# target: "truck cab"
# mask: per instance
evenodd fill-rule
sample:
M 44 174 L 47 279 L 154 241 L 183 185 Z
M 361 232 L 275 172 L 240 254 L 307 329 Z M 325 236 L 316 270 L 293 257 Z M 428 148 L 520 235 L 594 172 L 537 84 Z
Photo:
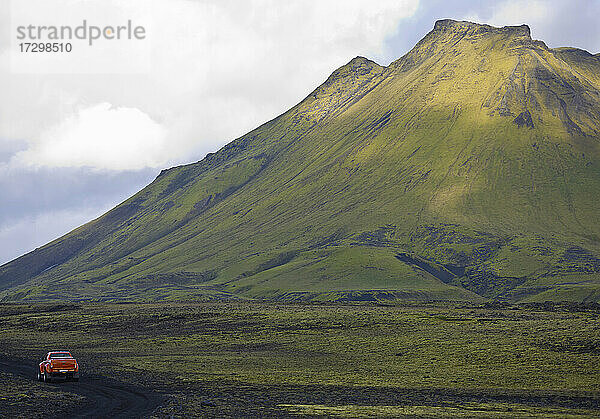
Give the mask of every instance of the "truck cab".
M 79 381 L 79 364 L 69 351 L 51 351 L 45 355 L 39 364 L 37 376 L 39 381 L 50 382 L 56 378 L 61 378 L 66 380 Z

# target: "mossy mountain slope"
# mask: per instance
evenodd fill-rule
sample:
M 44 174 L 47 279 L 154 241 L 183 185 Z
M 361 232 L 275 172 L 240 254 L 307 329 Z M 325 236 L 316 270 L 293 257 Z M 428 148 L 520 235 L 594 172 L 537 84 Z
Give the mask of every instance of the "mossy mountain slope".
M 261 298 L 346 300 L 417 299 L 480 300 L 484 299 L 600 301 L 600 57 L 572 48 L 549 49 L 543 42 L 531 39 L 528 26 L 498 28 L 443 19 L 407 54 L 385 68 L 361 56 L 335 71 L 321 86 L 293 108 L 198 162 L 165 170 L 146 188 L 101 217 L 36 250 L 0 267 L 0 299 L 115 299 Z

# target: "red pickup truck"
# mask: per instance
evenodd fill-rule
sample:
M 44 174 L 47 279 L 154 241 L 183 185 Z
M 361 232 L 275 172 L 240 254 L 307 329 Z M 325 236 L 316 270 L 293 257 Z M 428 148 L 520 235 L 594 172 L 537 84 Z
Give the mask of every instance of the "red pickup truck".
M 68 380 L 79 381 L 79 365 L 75 358 L 67 351 L 52 351 L 47 353 L 40 363 L 38 368 L 37 377 L 39 381 L 51 382 L 53 378 L 60 377 Z

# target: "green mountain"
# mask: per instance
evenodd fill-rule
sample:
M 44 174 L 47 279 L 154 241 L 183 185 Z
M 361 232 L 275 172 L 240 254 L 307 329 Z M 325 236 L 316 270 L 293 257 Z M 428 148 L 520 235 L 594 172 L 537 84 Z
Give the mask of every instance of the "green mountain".
M 0 299 L 110 299 L 277 298 L 288 300 L 376 300 L 399 299 L 544 301 L 549 300 L 600 301 L 600 57 L 575 48 L 548 48 L 543 42 L 531 39 L 528 26 L 500 28 L 442 19 L 410 52 L 385 68 L 360 56 L 335 71 L 326 81 L 292 109 L 239 138 L 199 162 L 165 170 L 147 187 L 103 216 L 38 249 L 0 267 Z

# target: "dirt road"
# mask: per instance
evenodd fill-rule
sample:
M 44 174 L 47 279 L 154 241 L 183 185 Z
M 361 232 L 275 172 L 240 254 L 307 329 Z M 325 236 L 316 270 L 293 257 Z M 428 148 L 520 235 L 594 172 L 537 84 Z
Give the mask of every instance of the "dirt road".
M 82 373 L 79 383 L 63 381 L 44 385 L 55 386 L 65 392 L 75 393 L 84 397 L 88 400 L 69 416 L 75 418 L 103 417 L 122 418 L 146 417 L 160 405 L 163 399 L 161 395 L 128 385 L 109 378 Z M 36 377 L 35 361 L 29 361 L 21 359 L 12 359 L 0 355 L 0 371 L 34 381 Z

